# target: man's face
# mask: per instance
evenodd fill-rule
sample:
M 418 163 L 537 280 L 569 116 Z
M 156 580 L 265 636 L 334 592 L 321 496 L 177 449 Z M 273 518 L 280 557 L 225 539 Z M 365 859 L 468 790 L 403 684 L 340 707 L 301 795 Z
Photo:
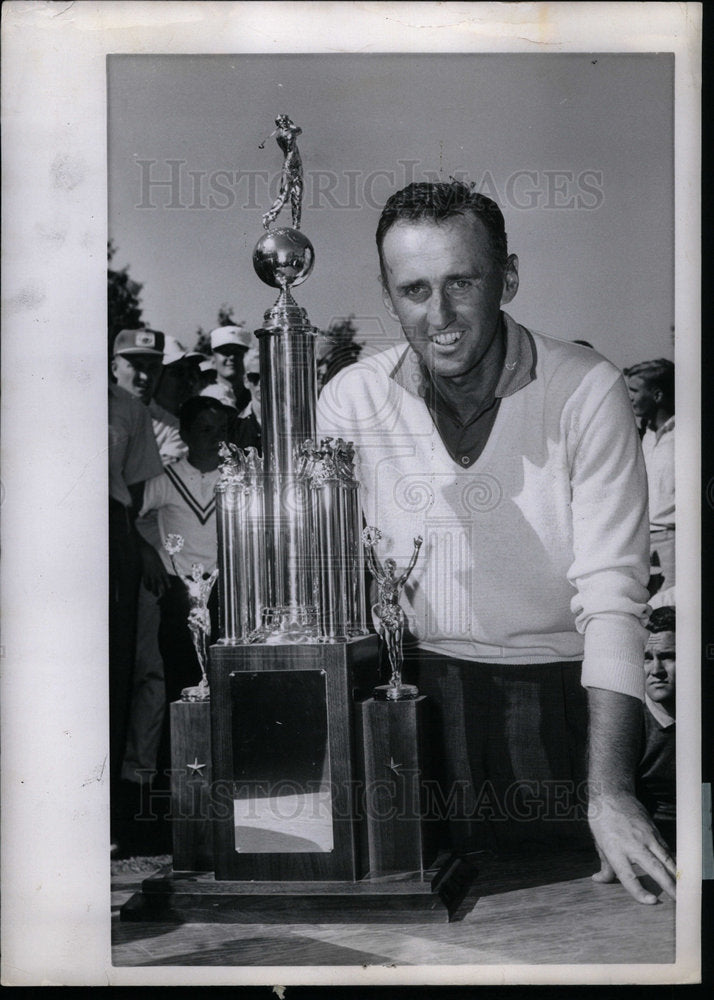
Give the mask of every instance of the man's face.
M 634 413 L 637 419 L 651 419 L 656 415 L 659 401 L 659 390 L 651 388 L 643 378 L 639 376 L 626 377 L 627 388 Z
M 489 233 L 480 221 L 470 214 L 451 218 L 439 223 L 421 220 L 396 222 L 386 233 L 382 247 L 382 255 L 387 279 L 384 300 L 390 315 L 399 321 L 408 341 L 430 371 L 444 378 L 456 378 L 467 374 L 481 361 L 491 345 L 497 331 L 500 307 L 514 297 L 518 288 L 517 257 L 509 256 L 504 272 L 493 261 Z
M 112 371 L 119 386 L 141 400 L 145 405 L 149 403 L 153 395 L 162 367 L 162 360 L 154 354 L 116 355 L 112 361 Z
M 228 414 L 211 409 L 207 409 L 198 414 L 191 427 L 185 434 L 185 442 L 193 455 L 204 457 L 218 455 L 218 449 L 221 442 L 226 440 L 228 431 Z
M 238 381 L 242 386 L 243 376 L 243 357 L 247 349 L 239 346 L 227 345 L 216 349 L 213 353 L 217 375 L 231 382 Z
M 160 405 L 177 415 L 181 406 L 186 400 L 200 392 L 200 386 L 197 374 L 197 366 L 190 361 L 183 359 L 162 367 L 154 397 Z
M 650 635 L 645 652 L 645 684 L 648 697 L 654 702 L 662 703 L 673 713 L 675 696 L 676 651 L 675 647 L 676 637 L 674 632 L 661 632 Z
M 260 376 L 258 372 L 246 372 L 244 379 L 244 386 L 250 391 L 252 400 L 260 405 L 261 399 L 261 395 Z

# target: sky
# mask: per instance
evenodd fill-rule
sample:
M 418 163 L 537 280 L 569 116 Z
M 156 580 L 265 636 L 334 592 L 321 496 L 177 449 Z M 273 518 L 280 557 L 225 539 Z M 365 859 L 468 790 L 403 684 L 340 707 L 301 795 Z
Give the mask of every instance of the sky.
M 401 335 L 381 301 L 374 233 L 382 205 L 390 194 L 412 180 L 466 177 L 499 202 L 505 214 L 510 250 L 519 255 L 521 286 L 508 311 L 522 324 L 561 339 L 585 339 L 621 367 L 651 357 L 673 357 L 673 62 L 670 55 L 527 54 L 108 56 L 109 234 L 118 248 L 113 266 L 129 265 L 131 277 L 143 284 L 144 321 L 192 347 L 198 326 L 211 330 L 223 302 L 234 307 L 234 316 L 255 330 L 276 296 L 254 273 L 250 257 L 276 190 L 282 156 L 271 134 L 276 114 L 287 113 L 304 130 L 299 142 L 305 173 L 302 229 L 315 246 L 314 272 L 295 294 L 315 326 L 324 329 L 336 318 L 352 314 L 368 350 L 385 346 Z M 291 224 L 286 210 L 278 222 Z

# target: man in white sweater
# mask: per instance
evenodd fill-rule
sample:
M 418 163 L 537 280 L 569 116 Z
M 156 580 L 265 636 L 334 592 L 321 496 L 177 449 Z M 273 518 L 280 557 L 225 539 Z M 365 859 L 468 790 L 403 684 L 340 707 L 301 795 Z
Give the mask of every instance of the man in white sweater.
M 381 528 L 385 552 L 404 563 L 418 534 L 425 544 L 403 599 L 412 638 L 406 660 L 421 691 L 429 695 L 441 728 L 442 792 L 454 842 L 461 847 L 525 845 L 530 839 L 576 840 L 578 799 L 586 798 L 589 824 L 602 861 L 598 881 L 619 880 L 640 903 L 657 899 L 638 882 L 631 865 L 638 864 L 670 895 L 674 895 L 674 860 L 634 794 L 642 702 L 648 567 L 648 532 L 645 469 L 624 383 L 617 369 L 593 351 L 531 333 L 500 310 L 518 290 L 518 259 L 508 252 L 503 217 L 497 205 L 464 183 L 413 184 L 389 198 L 377 231 L 385 306 L 408 340 L 343 370 L 321 393 L 318 417 L 319 432 L 355 441 L 366 523 Z M 584 796 L 585 734 L 588 729 L 588 796 Z

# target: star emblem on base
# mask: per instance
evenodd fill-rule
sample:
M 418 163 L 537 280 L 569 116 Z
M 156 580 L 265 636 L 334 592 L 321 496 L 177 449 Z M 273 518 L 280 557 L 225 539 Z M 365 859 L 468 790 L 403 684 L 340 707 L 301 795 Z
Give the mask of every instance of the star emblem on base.
M 196 755 L 193 763 L 187 763 L 186 766 L 187 770 L 191 771 L 195 774 L 201 774 L 202 769 L 206 767 L 206 764 L 199 764 L 198 760 Z

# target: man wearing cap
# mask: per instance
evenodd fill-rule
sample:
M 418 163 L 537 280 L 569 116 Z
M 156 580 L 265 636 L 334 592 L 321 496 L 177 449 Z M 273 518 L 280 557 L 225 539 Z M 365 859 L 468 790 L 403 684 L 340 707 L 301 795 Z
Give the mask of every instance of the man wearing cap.
M 124 331 L 116 338 L 118 350 L 129 349 L 129 355 L 116 354 L 112 366 L 123 384 L 110 382 L 108 389 L 109 472 L 109 655 L 110 711 L 110 780 L 112 795 L 112 835 L 116 839 L 116 821 L 122 818 L 119 800 L 119 778 L 126 737 L 133 670 L 137 597 L 141 569 L 139 550 L 141 543 L 134 524 L 135 516 L 141 505 L 144 483 L 161 473 L 162 466 L 147 407 L 138 396 L 138 390 L 150 381 L 162 354 L 157 349 L 159 343 L 154 334 L 145 335 L 145 331 Z M 129 383 L 134 391 L 126 391 Z
M 204 359 L 201 353 L 187 351 L 175 337 L 165 335 L 163 364 L 152 402 L 162 407 L 163 411 L 173 415 L 177 421 L 181 405 L 189 398 L 200 393 L 199 365 Z
M 113 347 L 112 373 L 118 385 L 147 405 L 152 398 L 161 371 L 165 339 L 163 333 L 149 329 L 138 329 L 134 330 L 123 330 L 116 336 Z
M 212 396 L 224 404 L 238 411 L 243 410 L 250 402 L 250 394 L 244 384 L 244 359 L 246 352 L 255 342 L 252 333 L 243 326 L 229 325 L 214 329 L 210 335 L 210 339 L 216 373 L 216 383 L 203 389 L 201 395 Z
M 164 667 L 158 644 L 159 614 L 158 598 L 142 582 L 138 594 L 136 613 L 136 643 L 132 699 L 122 773 L 122 780 L 142 784 L 156 767 L 158 746 L 164 714 Z M 180 437 L 178 414 L 183 401 L 198 393 L 198 362 L 203 355 L 188 352 L 177 339 L 169 335 L 163 335 L 163 364 L 157 380 L 153 397 L 148 404 L 153 430 L 164 467 L 174 464 L 187 454 L 187 447 Z M 137 530 L 154 551 L 161 543 L 155 517 L 142 517 L 137 522 Z
M 162 332 L 144 328 L 135 330 L 122 330 L 115 339 L 113 349 L 112 372 L 119 386 L 137 398 L 149 408 L 154 432 L 162 459 L 165 465 L 178 460 L 186 451 L 178 432 L 178 419 L 152 400 L 161 376 L 166 338 Z

